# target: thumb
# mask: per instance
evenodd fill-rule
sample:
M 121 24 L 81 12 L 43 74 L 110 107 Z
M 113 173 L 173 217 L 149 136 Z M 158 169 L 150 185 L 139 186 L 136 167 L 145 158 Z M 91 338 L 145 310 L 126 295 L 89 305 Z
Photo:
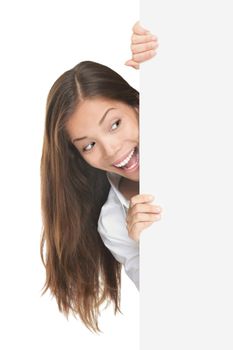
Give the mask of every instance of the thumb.
M 125 62 L 125 65 L 130 65 L 132 63 L 132 59 L 128 60 Z
M 136 69 L 139 69 L 139 64 L 131 59 L 129 60 L 128 60 L 124 63 L 126 66 L 130 66 Z

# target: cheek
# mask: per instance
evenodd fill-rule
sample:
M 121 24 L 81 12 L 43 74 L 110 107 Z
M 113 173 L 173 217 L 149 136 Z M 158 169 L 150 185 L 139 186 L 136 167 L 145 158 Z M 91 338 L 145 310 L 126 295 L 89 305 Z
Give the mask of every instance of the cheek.
M 134 119 L 135 120 L 131 120 L 131 121 L 127 126 L 127 132 L 131 134 L 133 137 L 137 137 L 139 134 L 139 125 L 138 121 Z
M 102 158 L 97 155 L 96 152 L 93 152 L 93 154 L 90 154 L 83 157 L 83 158 L 90 166 L 100 169 L 104 168 L 103 167 L 103 165 Z
M 135 136 L 137 132 L 137 128 L 136 128 L 135 124 L 131 123 L 128 123 L 128 124 L 124 126 L 125 127 L 121 129 L 123 130 L 120 130 L 117 136 L 118 138 L 123 140 L 130 137 L 131 138 Z
M 131 125 L 129 132 L 130 132 L 129 136 L 130 135 L 132 139 L 134 139 L 138 140 L 139 138 L 139 130 L 138 125 L 134 124 L 135 125 Z

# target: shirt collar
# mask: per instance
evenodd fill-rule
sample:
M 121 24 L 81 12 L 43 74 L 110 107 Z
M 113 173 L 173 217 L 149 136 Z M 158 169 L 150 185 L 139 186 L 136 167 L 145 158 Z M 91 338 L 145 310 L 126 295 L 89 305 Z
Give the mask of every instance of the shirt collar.
M 115 193 L 123 206 L 124 206 L 128 209 L 129 207 L 129 203 L 130 201 L 126 199 L 123 195 L 119 190 L 119 184 L 121 177 L 121 175 L 115 173 L 109 172 L 107 172 L 107 177 Z

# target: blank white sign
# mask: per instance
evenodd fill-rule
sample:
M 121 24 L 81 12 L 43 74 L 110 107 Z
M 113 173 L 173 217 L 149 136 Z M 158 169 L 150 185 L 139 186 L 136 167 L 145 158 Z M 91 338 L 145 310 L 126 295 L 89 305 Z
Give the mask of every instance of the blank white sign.
M 170 350 L 177 349 L 182 350 L 233 349 L 233 202 L 233 129 L 232 125 L 233 113 L 233 100 L 232 96 L 233 84 L 233 39 L 232 2 L 227 0 L 219 1 L 156 1 L 142 0 L 141 5 L 141 20 L 145 27 L 159 37 L 159 47 L 157 56 L 143 65 L 140 74 L 141 100 L 140 113 L 141 127 L 141 193 L 150 193 L 155 195 L 155 203 L 163 207 L 162 220 L 156 222 L 141 235 L 141 279 L 140 288 L 141 322 L 141 350 Z

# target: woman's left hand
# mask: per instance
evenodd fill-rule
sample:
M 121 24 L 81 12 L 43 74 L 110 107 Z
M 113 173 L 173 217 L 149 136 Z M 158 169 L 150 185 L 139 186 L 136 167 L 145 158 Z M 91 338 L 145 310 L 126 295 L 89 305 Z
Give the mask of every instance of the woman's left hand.
M 141 233 L 144 229 L 152 225 L 155 221 L 160 220 L 162 208 L 160 206 L 151 204 L 155 197 L 150 195 L 144 194 L 139 194 L 132 197 L 130 201 L 130 205 L 128 211 L 127 210 L 126 223 L 129 237 L 136 241 L 139 241 Z
M 156 50 L 158 46 L 158 38 L 147 30 L 142 27 L 139 23 L 139 21 L 137 21 L 134 25 L 132 29 L 133 33 L 131 37 L 131 45 L 132 59 L 129 60 L 125 62 L 125 65 L 130 66 L 136 69 L 139 69 L 141 63 L 150 59 L 156 55 Z

